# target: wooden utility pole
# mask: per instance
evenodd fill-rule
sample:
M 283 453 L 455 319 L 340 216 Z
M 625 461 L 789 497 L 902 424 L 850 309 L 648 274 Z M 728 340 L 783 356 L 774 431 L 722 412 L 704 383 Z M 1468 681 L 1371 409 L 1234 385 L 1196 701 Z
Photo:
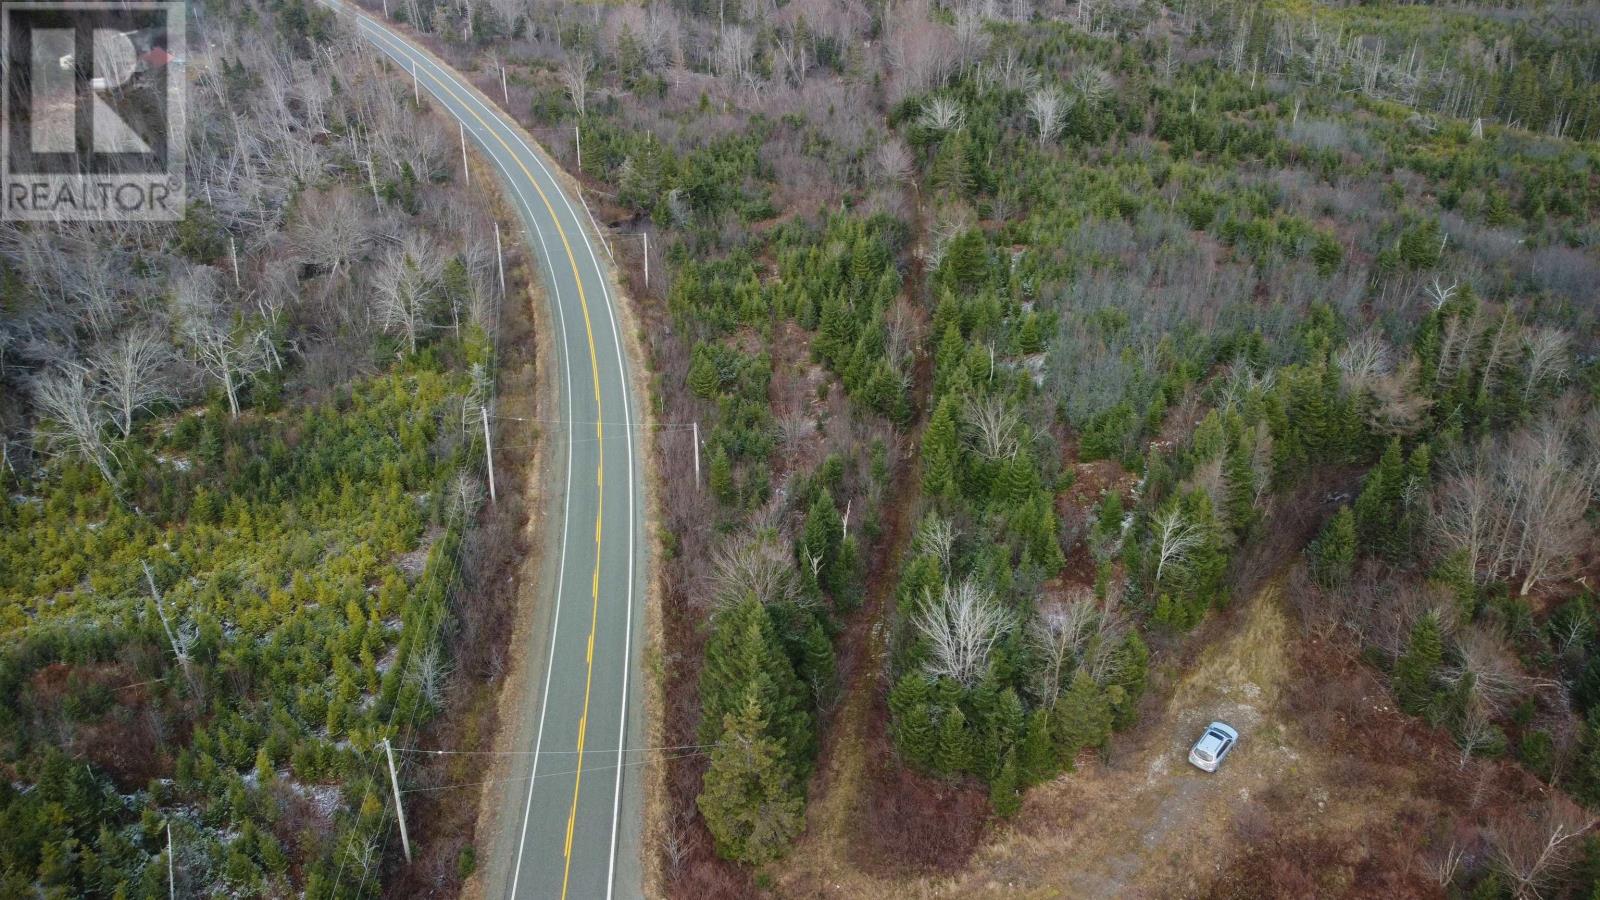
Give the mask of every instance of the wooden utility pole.
M 492 503 L 496 502 L 497 498 L 492 451 L 492 438 L 486 406 L 480 406 L 485 441 L 486 463 L 488 474 L 488 481 Z
M 237 290 L 241 289 L 241 281 L 239 264 L 236 246 L 236 241 L 231 235 L 229 241 L 231 262 Z
M 505 66 L 501 64 L 501 78 L 504 103 L 509 110 L 509 96 L 507 82 L 507 75 Z
M 576 159 L 578 171 L 581 173 L 582 169 L 581 139 L 581 130 L 580 126 L 574 125 L 576 152 Z
M 464 122 L 458 121 L 458 129 L 459 129 L 465 184 L 470 187 L 470 168 L 468 164 L 467 147 L 464 128 Z
M 416 61 L 413 59 L 411 62 L 411 68 L 413 77 L 414 93 L 414 102 L 420 107 L 420 87 L 418 77 Z
M 166 824 L 168 868 L 169 882 L 169 900 L 175 900 L 176 896 L 175 885 L 175 871 L 173 851 L 173 844 L 171 824 L 170 819 Z
M 701 480 L 700 471 L 700 444 L 698 428 L 698 422 L 693 422 L 693 453 L 695 476 L 695 480 L 697 491 L 700 487 Z
M 497 221 L 494 226 L 497 261 L 497 266 L 499 283 L 501 294 L 501 299 L 504 300 L 506 293 L 506 284 L 503 260 L 503 254 L 501 237 L 499 225 Z
M 643 242 L 643 252 L 644 256 L 643 261 L 643 265 L 644 283 L 647 290 L 649 286 L 649 264 L 650 260 L 649 247 L 649 238 L 648 231 L 642 232 Z
M 383 741 L 398 819 L 404 855 L 408 864 L 412 861 L 412 857 L 406 821 L 403 809 L 400 791 L 392 753 L 392 746 L 386 737 Z

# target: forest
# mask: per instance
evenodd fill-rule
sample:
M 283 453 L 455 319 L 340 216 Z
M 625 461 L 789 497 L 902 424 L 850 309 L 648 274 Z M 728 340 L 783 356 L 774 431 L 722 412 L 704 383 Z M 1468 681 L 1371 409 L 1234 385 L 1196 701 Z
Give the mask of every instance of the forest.
M 477 78 L 579 177 L 612 230 L 649 337 L 655 410 L 667 420 L 708 422 L 706 490 L 695 492 L 680 449 L 664 444 L 668 744 L 712 744 L 703 756 L 670 761 L 660 846 L 662 894 L 732 896 L 787 883 L 786 852 L 821 820 L 815 793 L 846 789 L 904 838 L 834 829 L 909 872 L 938 870 L 949 833 L 1002 827 L 1038 784 L 1066 778 L 1087 759 L 1110 759 L 1152 706 L 1151 673 L 1178 666 L 1205 622 L 1269 584 L 1283 584 L 1300 634 L 1333 642 L 1391 686 L 1401 708 L 1471 761 L 1517 767 L 1560 791 L 1546 860 L 1519 866 L 1502 820 L 1533 808 L 1531 788 L 1486 815 L 1440 887 L 1484 897 L 1589 888 L 1594 780 L 1595 502 L 1600 486 L 1600 371 L 1595 362 L 1600 48 L 1590 7 L 1210 2 L 680 3 L 610 6 L 409 0 L 389 9 Z M 864 756 L 872 783 L 835 789 L 829 771 Z M 657 276 L 645 287 L 642 232 Z
M 1044 843 L 1050 798 L 1136 764 L 1190 669 L 1271 594 L 1286 618 L 1291 702 L 1262 734 L 1345 735 L 1326 720 L 1384 709 L 1356 738 L 1439 796 L 1425 815 L 1393 815 L 1358 843 L 1296 844 L 1243 813 L 1218 833 L 1217 862 L 1180 889 L 1194 895 L 1590 896 L 1600 882 L 1600 287 L 1600 16 L 1592 6 L 1300 2 L 1296 0 L 791 0 L 779 3 L 362 0 L 428 43 L 522 123 L 578 181 L 610 238 L 647 347 L 651 411 L 663 422 L 700 424 L 703 485 L 684 441 L 659 441 L 662 745 L 703 749 L 657 759 L 665 789 L 649 806 L 648 894 L 692 898 L 801 894 L 833 879 L 913 896 L 954 895 L 965 873 L 990 887 L 1016 873 L 983 849 L 1018 832 Z M 447 599 L 480 490 L 469 471 L 476 440 L 462 420 L 492 390 L 496 340 L 486 318 L 481 222 L 424 199 L 452 189 L 449 133 L 406 144 L 384 127 L 406 91 L 344 76 L 323 94 L 330 142 L 309 144 L 322 182 L 282 175 L 273 217 L 243 220 L 261 201 L 202 207 L 172 235 L 138 235 L 128 271 L 166 262 L 171 297 L 118 289 L 97 321 L 92 288 L 34 288 L 52 253 L 100 254 L 31 233 L 7 235 L 5 357 L 28 386 L 0 414 L 42 426 L 7 446 L 6 593 L 7 764 L 34 790 L 9 789 L 6 821 L 55 822 L 46 802 L 98 804 L 123 825 L 91 835 L 38 824 L 3 867 L 10 884 L 147 892 L 171 809 L 211 860 L 190 865 L 241 889 L 336 895 L 397 870 L 371 757 L 351 752 L 441 709 L 458 622 Z M 128 394 L 105 359 L 136 326 L 206 391 Z M 228 240 L 245 220 L 282 230 L 246 257 L 302 253 L 275 306 L 269 278 L 246 299 L 230 277 Z M 115 710 L 185 749 L 135 769 L 103 748 L 121 681 L 143 691 Z M 223 305 L 229 363 L 211 363 L 183 310 Z M 289 847 L 284 812 L 321 803 L 338 832 Z M 385 215 L 453 250 L 351 227 L 370 195 Z M 292 4 L 277 19 L 291 55 L 320 20 Z M 371 314 L 349 322 L 327 296 L 361 283 Z M 1355 784 L 1379 768 L 1330 752 L 1322 767 Z M 1067 813 L 1090 821 L 1134 814 L 1112 802 Z M 371 366 L 329 378 L 316 367 L 346 365 L 355 346 Z M 268 560 L 318 574 L 270 584 Z M 450 885 L 472 872 L 470 843 L 442 877 Z
M 0 484 L 0 826 L 0 894 L 8 897 L 379 896 L 392 866 L 394 813 L 380 744 L 408 745 L 495 673 L 499 601 L 463 613 L 454 600 L 482 578 L 507 509 L 485 510 L 481 413 L 502 383 L 491 197 L 464 189 L 450 131 L 325 11 L 299 1 L 193 6 L 190 45 L 210 48 L 190 62 L 191 202 L 179 223 L 10 225 L 0 228 Z M 471 867 L 470 851 L 447 868 Z

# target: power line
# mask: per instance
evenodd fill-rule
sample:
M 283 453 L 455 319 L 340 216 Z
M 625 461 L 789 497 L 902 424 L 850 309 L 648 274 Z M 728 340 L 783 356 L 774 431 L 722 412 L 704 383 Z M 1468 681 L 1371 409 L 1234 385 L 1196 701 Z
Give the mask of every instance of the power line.
M 494 750 L 458 750 L 394 747 L 395 752 L 432 756 L 453 755 L 531 756 L 536 755 L 575 755 L 581 753 L 607 753 L 661 751 L 700 750 L 712 749 L 723 745 L 719 743 L 649 747 L 594 750 L 589 749 L 581 750 L 504 751 Z
M 524 783 L 534 779 L 577 775 L 577 769 L 569 771 L 540 773 L 536 775 L 501 779 L 495 779 L 477 782 L 455 783 L 430 787 L 411 788 L 403 790 L 401 794 L 423 793 L 500 784 Z M 612 765 L 586 765 L 584 770 L 589 772 L 630 768 L 648 765 L 653 761 L 647 759 Z M 669 755 L 661 758 L 667 761 L 705 755 L 702 750 L 688 753 Z

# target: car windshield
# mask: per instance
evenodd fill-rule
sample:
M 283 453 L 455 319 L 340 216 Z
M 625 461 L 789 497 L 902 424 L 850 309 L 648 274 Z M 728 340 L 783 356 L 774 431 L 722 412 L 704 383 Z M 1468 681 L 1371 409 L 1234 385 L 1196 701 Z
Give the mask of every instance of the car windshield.
M 1217 731 L 1212 730 L 1208 733 L 1207 737 L 1212 741 L 1218 744 L 1224 743 L 1227 739 L 1227 736 Z
M 1195 755 L 1202 759 L 1207 760 L 1212 759 L 1212 754 L 1207 749 L 1201 748 L 1196 748 Z

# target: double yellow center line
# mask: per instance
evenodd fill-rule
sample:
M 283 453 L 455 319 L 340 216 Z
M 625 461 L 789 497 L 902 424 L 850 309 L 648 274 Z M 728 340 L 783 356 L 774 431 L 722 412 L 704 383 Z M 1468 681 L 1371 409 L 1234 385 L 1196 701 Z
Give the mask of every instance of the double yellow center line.
M 438 77 L 430 71 L 426 73 L 431 81 L 457 101 L 503 148 L 538 194 L 557 231 L 576 284 L 584 323 L 596 409 L 596 436 L 601 450 L 597 463 L 596 481 L 597 489 L 595 535 L 595 561 L 592 577 L 592 600 L 590 630 L 587 638 L 585 690 L 577 741 L 577 767 L 564 844 L 564 863 L 561 898 L 567 897 L 579 795 L 584 767 L 586 732 L 591 696 L 599 597 L 600 555 L 603 533 L 604 485 L 604 437 L 602 397 L 593 329 L 583 283 L 568 236 L 557 216 L 552 203 L 527 166 L 507 141 L 444 79 Z M 368 21 L 368 26 L 386 34 L 388 30 Z M 356 13 L 365 22 L 369 18 L 363 14 Z

